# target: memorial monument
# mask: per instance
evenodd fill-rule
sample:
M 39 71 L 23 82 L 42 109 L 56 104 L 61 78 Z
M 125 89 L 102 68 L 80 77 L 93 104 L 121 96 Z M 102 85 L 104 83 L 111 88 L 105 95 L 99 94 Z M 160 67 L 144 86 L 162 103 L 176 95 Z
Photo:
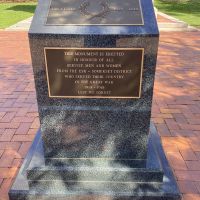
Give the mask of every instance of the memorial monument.
M 31 199 L 108 200 L 114 199 L 121 200 L 129 199 L 152 200 L 177 200 L 181 198 L 174 178 L 164 154 L 159 137 L 153 124 L 150 125 L 152 99 L 159 37 L 159 33 L 153 7 L 151 0 L 45 0 L 40 0 L 37 7 L 29 33 L 30 46 L 37 98 L 39 115 L 41 126 L 13 185 L 9 193 L 10 200 L 23 199 Z

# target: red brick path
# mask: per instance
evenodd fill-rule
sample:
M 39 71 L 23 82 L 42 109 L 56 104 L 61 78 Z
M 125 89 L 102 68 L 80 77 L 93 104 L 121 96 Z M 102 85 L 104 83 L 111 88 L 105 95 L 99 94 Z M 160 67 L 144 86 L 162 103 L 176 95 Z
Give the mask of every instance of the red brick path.
M 168 160 L 173 168 L 178 181 L 179 186 L 185 200 L 200 200 L 200 121 L 200 33 L 197 32 L 193 33 L 186 33 L 181 32 L 177 33 L 162 33 L 161 35 L 159 52 L 154 94 L 154 98 L 152 118 L 156 125 L 160 135 L 162 136 L 162 140 Z
M 1 183 L 0 192 L 0 200 L 7 199 L 7 192 L 11 184 L 12 179 L 15 175 L 20 165 L 30 146 L 39 125 L 34 85 L 34 82 L 32 73 L 29 49 L 27 37 L 27 33 L 19 32 L 5 32 L 1 31 L 0 34 L 0 185 Z
M 167 17 L 164 17 L 159 14 L 158 13 L 157 18 L 158 22 L 161 23 L 175 23 L 175 22 L 171 20 L 166 18 Z
M 186 33 L 162 33 L 161 35 L 156 78 L 154 94 L 153 112 L 152 117 L 162 138 L 163 144 L 169 161 L 174 170 L 180 189 L 183 194 L 184 200 L 200 200 L 200 33 L 196 32 Z M 32 141 L 39 125 L 33 79 L 27 38 L 27 34 L 23 32 L 5 32 L 1 31 L 0 34 L 0 186 L 0 200 L 7 200 L 7 192 Z

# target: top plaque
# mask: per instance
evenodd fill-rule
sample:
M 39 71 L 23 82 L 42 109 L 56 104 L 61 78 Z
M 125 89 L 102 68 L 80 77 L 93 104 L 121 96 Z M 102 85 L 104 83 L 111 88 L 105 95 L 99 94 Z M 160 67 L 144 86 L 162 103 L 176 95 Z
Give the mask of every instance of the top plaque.
M 62 26 L 71 25 L 144 25 L 142 10 L 140 0 L 106 0 L 52 0 L 50 5 L 46 22 L 46 25 L 58 25 Z

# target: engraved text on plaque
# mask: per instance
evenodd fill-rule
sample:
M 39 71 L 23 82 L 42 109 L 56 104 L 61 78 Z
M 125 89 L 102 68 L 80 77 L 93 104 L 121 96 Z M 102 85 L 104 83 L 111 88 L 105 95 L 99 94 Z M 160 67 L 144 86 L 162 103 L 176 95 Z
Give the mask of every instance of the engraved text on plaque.
M 128 48 L 124 49 L 120 48 L 53 48 L 45 48 L 46 72 L 47 74 L 49 95 L 50 97 L 73 98 L 140 98 L 142 77 L 143 59 L 144 49 L 140 48 Z
M 140 0 L 108 0 L 110 1 L 102 0 L 52 0 L 49 9 L 46 22 L 46 25 L 63 25 L 61 26 L 68 25 L 144 25 L 142 10 Z

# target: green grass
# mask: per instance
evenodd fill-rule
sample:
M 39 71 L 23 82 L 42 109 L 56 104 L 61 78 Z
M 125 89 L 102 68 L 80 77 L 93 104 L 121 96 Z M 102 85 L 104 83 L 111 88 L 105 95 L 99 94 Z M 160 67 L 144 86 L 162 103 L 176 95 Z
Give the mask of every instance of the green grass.
M 160 11 L 184 21 L 193 26 L 200 27 L 200 0 L 190 0 L 187 2 L 180 3 L 172 2 L 167 3 L 162 1 L 163 0 L 155 0 L 155 5 L 158 9 Z M 36 6 L 36 2 L 32 2 L 34 3 L 0 3 L 0 29 L 2 29 L 12 25 L 22 20 L 32 16 L 34 12 Z
M 32 2 L 34 3 L 0 3 L 0 29 L 2 29 L 10 26 L 22 20 L 32 16 L 34 12 L 36 6 L 36 2 Z
M 193 26 L 200 27 L 200 0 L 191 0 L 184 2 L 179 3 L 173 2 L 166 3 L 161 0 L 155 0 L 155 5 L 158 10 L 162 12 L 172 16 L 183 21 L 184 21 Z

